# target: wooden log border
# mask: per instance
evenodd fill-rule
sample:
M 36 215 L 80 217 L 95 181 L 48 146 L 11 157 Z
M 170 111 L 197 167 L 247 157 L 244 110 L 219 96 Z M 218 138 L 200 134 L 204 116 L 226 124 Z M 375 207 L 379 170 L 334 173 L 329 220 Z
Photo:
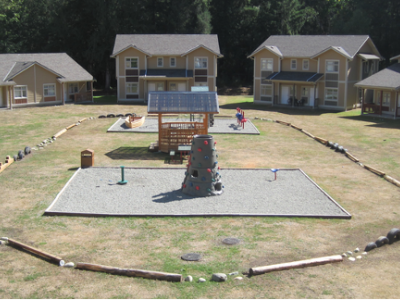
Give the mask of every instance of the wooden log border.
M 12 157 L 8 156 L 7 155 L 5 162 L 5 164 L 0 164 L 0 174 L 3 171 L 14 162 L 14 159 Z
M 321 265 L 334 263 L 343 261 L 343 257 L 340 255 L 335 255 L 333 256 L 323 257 L 305 260 L 297 261 L 286 263 L 272 265 L 268 266 L 256 267 L 249 269 L 249 276 L 259 275 L 271 272 L 291 269 L 298 268 L 302 268 Z
M 147 270 L 131 269 L 125 269 L 107 266 L 94 264 L 78 262 L 75 268 L 81 270 L 87 270 L 91 271 L 109 273 L 109 274 L 126 276 L 133 277 L 140 277 L 150 279 L 163 280 L 177 282 L 182 282 L 182 274 L 168 273 Z

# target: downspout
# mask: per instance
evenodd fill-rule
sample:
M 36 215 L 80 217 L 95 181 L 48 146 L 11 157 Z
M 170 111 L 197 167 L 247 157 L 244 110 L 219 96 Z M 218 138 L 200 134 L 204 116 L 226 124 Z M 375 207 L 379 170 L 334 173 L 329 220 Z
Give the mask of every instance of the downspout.
M 347 96 L 348 84 L 348 64 L 349 60 L 347 58 L 346 60 L 346 67 L 345 80 L 346 78 L 345 83 L 345 95 L 344 97 L 345 111 L 347 111 L 347 98 L 348 94 Z
M 119 55 L 117 55 L 116 58 L 116 72 L 117 88 L 117 102 L 119 101 L 120 97 L 120 91 L 119 93 L 120 87 L 120 83 L 119 79 L 120 75 L 119 66 Z

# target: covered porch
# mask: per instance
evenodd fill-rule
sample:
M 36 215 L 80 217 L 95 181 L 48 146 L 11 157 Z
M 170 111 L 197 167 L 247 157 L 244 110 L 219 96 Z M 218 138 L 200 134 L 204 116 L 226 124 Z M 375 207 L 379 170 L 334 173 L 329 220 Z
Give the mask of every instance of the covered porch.
M 384 89 L 360 89 L 361 114 L 364 115 L 379 116 L 387 118 L 393 118 L 395 119 L 400 117 L 400 95 L 399 91 L 396 91 Z
M 313 109 L 318 107 L 319 100 L 317 96 L 318 92 L 317 82 L 323 77 L 323 74 L 310 72 L 274 72 L 264 80 L 269 81 L 273 84 L 274 90 L 273 106 L 297 108 L 298 109 Z

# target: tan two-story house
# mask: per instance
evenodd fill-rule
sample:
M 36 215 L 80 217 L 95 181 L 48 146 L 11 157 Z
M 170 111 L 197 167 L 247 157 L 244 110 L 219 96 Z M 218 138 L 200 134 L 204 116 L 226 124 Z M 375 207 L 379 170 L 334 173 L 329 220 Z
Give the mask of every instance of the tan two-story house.
M 67 102 L 93 102 L 93 76 L 84 69 L 66 53 L 35 53 L 33 54 L 0 54 L 0 107 L 6 107 L 10 108 L 14 107 L 63 104 Z
M 217 65 L 217 59 L 222 57 L 219 46 L 217 35 L 197 34 L 121 34 L 116 36 L 112 57 L 116 59 L 117 94 L 118 102 L 137 101 L 147 101 L 148 93 L 152 91 L 190 91 L 195 86 L 203 86 L 211 92 L 216 91 Z
M 360 102 L 361 96 L 354 84 L 378 71 L 379 63 L 381 56 L 371 39 L 365 35 L 352 36 L 348 35 L 330 35 L 323 36 L 319 35 L 311 36 L 295 35 L 291 36 L 271 36 L 266 40 L 248 57 L 254 60 L 254 103 L 281 106 L 304 107 L 316 107 L 335 110 L 345 110 L 355 108 Z

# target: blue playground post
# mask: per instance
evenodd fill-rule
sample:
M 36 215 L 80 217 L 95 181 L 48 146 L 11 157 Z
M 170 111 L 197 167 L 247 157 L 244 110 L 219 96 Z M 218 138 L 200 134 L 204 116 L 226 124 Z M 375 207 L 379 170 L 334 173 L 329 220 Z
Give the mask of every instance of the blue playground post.
M 124 178 L 124 166 L 121 166 L 121 177 L 122 177 L 121 181 L 118 182 L 118 184 L 122 185 L 127 183 L 126 179 L 125 181 Z

